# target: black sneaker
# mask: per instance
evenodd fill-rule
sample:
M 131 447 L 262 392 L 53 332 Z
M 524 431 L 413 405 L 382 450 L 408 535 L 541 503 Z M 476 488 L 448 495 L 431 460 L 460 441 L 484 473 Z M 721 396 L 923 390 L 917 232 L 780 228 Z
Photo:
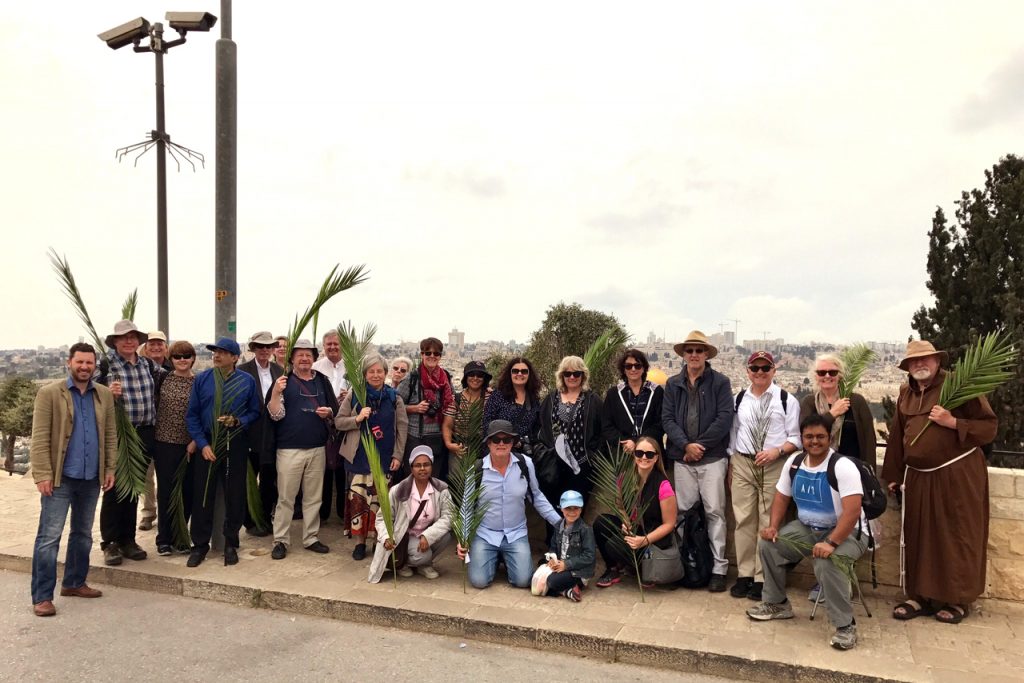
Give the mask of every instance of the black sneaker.
M 761 602 L 762 600 L 763 582 L 753 582 L 748 592 L 746 597 L 757 602 Z
M 317 541 L 305 547 L 305 549 L 319 554 L 325 554 L 329 552 L 329 547 L 319 541 Z
M 287 548 L 284 544 L 279 542 L 280 543 L 275 543 L 271 553 L 271 558 L 275 560 L 279 560 L 285 558 L 287 554 Z
M 199 566 L 204 560 L 208 551 L 203 549 L 193 548 L 186 563 L 187 567 L 194 568 Z
M 366 547 L 365 543 L 361 543 L 356 545 L 352 553 L 353 560 L 360 561 L 366 558 Z
M 709 592 L 724 592 L 726 589 L 726 576 L 721 574 L 712 574 L 708 587 Z
M 753 583 L 753 577 L 739 577 L 736 582 L 730 590 L 730 595 L 735 598 L 742 598 L 747 597 Z
M 609 587 L 615 584 L 620 583 L 622 578 L 621 573 L 617 569 L 609 568 L 605 572 L 596 582 L 596 586 L 604 588 Z
M 169 556 L 173 554 L 173 550 L 171 546 L 167 544 L 157 545 L 157 554 L 161 556 Z

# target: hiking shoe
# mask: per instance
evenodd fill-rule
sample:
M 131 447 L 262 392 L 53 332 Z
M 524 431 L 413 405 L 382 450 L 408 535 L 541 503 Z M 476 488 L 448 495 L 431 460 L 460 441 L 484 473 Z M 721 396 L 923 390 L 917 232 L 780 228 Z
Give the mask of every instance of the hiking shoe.
M 821 593 L 821 589 L 820 584 L 816 584 L 809 590 L 807 597 L 808 601 L 814 602 L 818 602 L 820 596 L 820 601 L 824 603 L 824 599 Z
M 833 648 L 841 650 L 848 650 L 853 648 L 857 642 L 857 632 L 855 623 L 852 623 L 845 627 L 837 628 L 830 640 L 830 644 Z
M 412 567 L 406 565 L 398 568 L 398 576 L 405 578 L 411 578 L 414 574 Z
M 736 582 L 729 591 L 731 596 L 735 598 L 741 598 L 746 597 L 753 583 L 753 577 L 739 577 Z
M 575 586 L 565 591 L 565 597 L 574 602 L 580 602 L 582 599 L 582 595 L 579 586 Z
M 709 592 L 724 592 L 726 589 L 726 576 L 721 574 L 712 574 L 708 587 Z
M 621 582 L 621 572 L 613 568 L 608 568 L 605 572 L 596 582 L 596 586 L 604 588 L 604 587 L 608 587 Z
M 140 547 L 135 541 L 127 544 L 123 544 L 119 546 L 120 552 L 122 556 L 134 561 L 140 561 L 147 558 L 147 552 Z
M 173 550 L 171 546 L 167 544 L 157 545 L 157 554 L 160 556 L 169 556 L 173 554 Z
M 146 517 L 139 522 L 138 529 L 140 530 L 147 531 L 153 529 L 155 518 L 150 517 Z
M 749 599 L 759 602 L 762 600 L 763 582 L 753 582 L 746 596 Z
M 417 570 L 424 578 L 432 580 L 438 578 L 439 574 L 435 568 L 431 564 L 426 566 L 418 567 Z
M 103 549 L 104 563 L 108 566 L 117 566 L 122 564 L 122 555 L 118 546 L 114 543 L 110 543 Z
M 788 601 L 781 603 L 770 603 L 762 602 L 746 611 L 747 616 L 751 619 L 761 621 L 766 621 L 780 619 L 790 619 L 794 617 L 794 613 Z
M 271 558 L 275 560 L 279 560 L 285 558 L 287 554 L 287 547 L 285 544 L 278 542 L 280 543 L 275 543 L 271 553 Z
M 329 552 L 329 547 L 324 544 L 318 540 L 311 544 L 305 547 L 306 550 L 320 554 L 325 554 Z

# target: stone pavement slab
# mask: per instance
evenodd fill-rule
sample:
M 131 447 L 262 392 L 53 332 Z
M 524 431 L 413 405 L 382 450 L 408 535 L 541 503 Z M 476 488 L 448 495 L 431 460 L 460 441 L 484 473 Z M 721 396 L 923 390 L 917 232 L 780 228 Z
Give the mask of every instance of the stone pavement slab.
M 857 606 L 860 643 L 854 651 L 840 653 L 827 645 L 832 630 L 822 610 L 815 621 L 808 620 L 811 606 L 800 587 L 790 589 L 797 618 L 782 622 L 760 623 L 747 619 L 743 611 L 753 603 L 705 591 L 650 589 L 642 603 L 636 585 L 628 580 L 608 589 L 588 588 L 581 604 L 558 598 L 539 598 L 509 586 L 501 573 L 489 589 L 463 588 L 462 567 L 452 551 L 436 562 L 442 577 L 432 582 L 418 575 L 393 583 L 389 573 L 379 585 L 366 583 L 369 561 L 351 560 L 352 541 L 344 537 L 336 516 L 322 527 L 321 540 L 332 548 L 326 556 L 302 550 L 299 523 L 293 524 L 293 550 L 281 562 L 269 559 L 270 539 L 242 536 L 239 565 L 225 568 L 219 553 L 212 550 L 201 567 L 188 569 L 183 556 L 160 557 L 155 554 L 154 531 L 138 532 L 138 543 L 151 554 L 148 560 L 104 567 L 95 528 L 90 583 L 127 587 L 227 603 L 483 640 L 670 669 L 753 680 L 812 681 L 1020 681 L 1024 670 L 1024 604 L 993 600 L 981 600 L 967 621 L 955 627 L 926 619 L 900 623 L 889 616 L 898 595 L 863 587 L 874 617 L 868 619 Z M 30 572 L 32 548 L 38 522 L 39 496 L 29 477 L 0 477 L 0 568 Z M 24 609 L 30 609 L 28 580 L 26 575 Z

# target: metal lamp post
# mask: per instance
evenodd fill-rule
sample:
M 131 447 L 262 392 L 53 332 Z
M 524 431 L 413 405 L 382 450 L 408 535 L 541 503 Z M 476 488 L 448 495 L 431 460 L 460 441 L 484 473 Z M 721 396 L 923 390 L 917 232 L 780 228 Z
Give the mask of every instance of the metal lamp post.
M 202 154 L 172 142 L 165 130 L 163 56 L 171 48 L 186 42 L 186 34 L 191 31 L 207 32 L 217 23 L 217 17 L 207 12 L 168 12 L 165 16 L 167 23 L 179 34 L 176 40 L 165 41 L 163 37 L 164 25 L 158 22 L 151 25 L 145 18 L 140 17 L 98 35 L 113 50 L 132 44 L 134 52 L 151 52 L 155 55 L 156 129 L 150 132 L 148 139 L 119 149 L 116 154 L 119 160 L 136 151 L 135 161 L 155 145 L 157 149 L 157 234 L 158 327 L 169 336 L 168 303 L 167 211 L 166 192 L 166 156 L 169 152 L 180 168 L 182 160 L 195 168 L 195 159 L 205 166 L 205 159 Z M 148 42 L 143 46 L 142 41 L 148 38 Z

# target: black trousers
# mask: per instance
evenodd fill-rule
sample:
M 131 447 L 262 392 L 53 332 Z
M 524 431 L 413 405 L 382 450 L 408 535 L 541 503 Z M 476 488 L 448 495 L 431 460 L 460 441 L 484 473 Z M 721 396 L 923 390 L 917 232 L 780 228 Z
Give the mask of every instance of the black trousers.
M 137 522 L 138 496 L 133 496 L 120 501 L 116 486 L 103 493 L 100 515 L 101 545 L 104 549 L 112 543 L 130 545 L 135 543 Z M 140 426 L 135 428 L 137 433 L 142 441 L 143 451 L 147 461 L 151 460 L 155 442 L 155 428 L 151 426 Z
M 153 455 L 157 484 L 157 507 L 158 513 L 156 543 L 158 547 L 164 545 L 174 545 L 173 522 L 171 511 L 171 501 L 176 482 L 175 477 L 180 464 L 187 456 L 185 444 L 172 444 L 156 440 Z M 187 464 L 182 487 L 185 521 L 190 518 L 194 488 L 194 460 L 201 457 L 197 452 Z
M 580 579 L 573 577 L 570 571 L 552 573 L 548 578 L 546 583 L 548 596 L 555 596 L 564 595 L 567 590 L 578 585 L 581 589 L 585 586 Z
M 346 472 L 343 466 L 333 470 L 326 468 L 323 479 L 322 502 L 320 512 L 320 520 L 325 521 L 330 518 L 332 506 L 332 496 L 336 495 L 336 509 L 338 517 L 343 520 L 345 519 L 344 509 L 347 489 Z
M 226 547 L 239 547 L 239 531 L 245 518 L 246 500 L 247 457 L 248 447 L 244 438 L 236 438 L 231 440 L 226 457 L 215 465 L 198 454 L 194 458 L 194 493 L 191 526 L 192 545 L 197 549 L 208 550 L 212 533 L 214 504 L 218 483 L 224 490 L 225 515 L 223 533 Z M 213 475 L 209 475 L 212 465 Z
M 257 477 L 261 503 L 268 531 L 270 529 L 272 517 L 276 507 L 277 497 L 277 489 L 276 484 L 277 472 L 275 463 L 261 464 L 262 455 L 254 450 L 249 450 L 247 455 L 248 461 Z M 244 520 L 245 529 L 251 529 L 255 527 L 255 523 L 250 514 L 246 504 Z
M 633 554 L 627 551 L 622 543 L 618 543 L 612 539 L 624 537 L 621 529 L 622 521 L 618 516 L 603 514 L 596 519 L 593 527 L 595 536 L 595 542 L 607 568 L 632 569 L 634 565 L 634 559 Z

